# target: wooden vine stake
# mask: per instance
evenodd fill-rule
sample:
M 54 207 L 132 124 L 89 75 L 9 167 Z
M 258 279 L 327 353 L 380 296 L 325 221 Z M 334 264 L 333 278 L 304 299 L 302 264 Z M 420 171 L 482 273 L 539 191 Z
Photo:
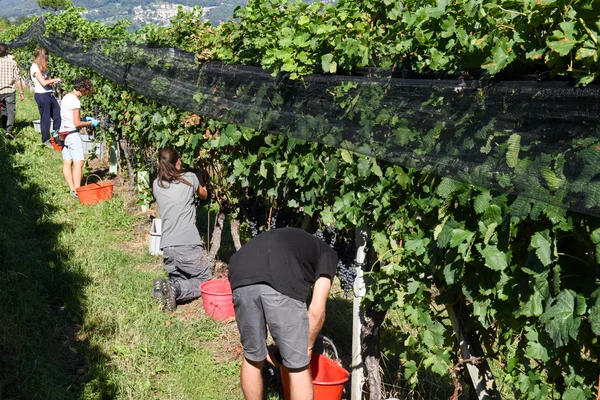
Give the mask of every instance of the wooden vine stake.
M 212 237 L 210 241 L 210 251 L 208 252 L 208 256 L 210 260 L 213 267 L 214 268 L 218 251 L 219 251 L 221 243 L 221 238 L 226 217 L 226 213 L 221 210 L 220 209 L 215 220 L 213 232 Z
M 457 338 L 462 357 L 462 363 L 466 365 L 467 370 L 469 374 L 478 399 L 481 400 L 501 399 L 500 395 L 497 389 L 494 378 L 485 359 L 483 351 L 476 336 L 472 335 L 464 330 L 461 320 L 468 317 L 456 312 L 455 307 L 449 305 L 447 311 Z

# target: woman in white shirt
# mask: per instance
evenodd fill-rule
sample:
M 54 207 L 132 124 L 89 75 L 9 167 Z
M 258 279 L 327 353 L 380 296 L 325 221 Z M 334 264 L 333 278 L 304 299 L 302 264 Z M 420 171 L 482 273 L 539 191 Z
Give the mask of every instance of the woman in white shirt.
M 63 166 L 63 175 L 71 191 L 72 197 L 78 197 L 76 189 L 81 186 L 82 171 L 84 163 L 83 143 L 79 133 L 79 128 L 96 126 L 100 123 L 98 120 L 91 118 L 82 119 L 80 111 L 81 105 L 80 98 L 85 95 L 93 94 L 94 90 L 92 82 L 86 76 L 79 76 L 74 81 L 72 91 L 63 97 L 61 104 L 61 124 L 58 137 L 64 141 L 64 145 L 62 150 Z
M 48 148 L 53 148 L 50 139 L 50 132 L 51 120 L 53 120 L 53 130 L 58 131 L 61 123 L 60 116 L 60 107 L 57 100 L 53 95 L 51 85 L 62 81 L 60 78 L 50 79 L 48 69 L 48 52 L 43 48 L 37 48 L 34 54 L 34 61 L 30 69 L 30 77 L 34 84 L 35 90 L 34 97 L 40 113 L 40 126 L 42 137 L 42 141 Z

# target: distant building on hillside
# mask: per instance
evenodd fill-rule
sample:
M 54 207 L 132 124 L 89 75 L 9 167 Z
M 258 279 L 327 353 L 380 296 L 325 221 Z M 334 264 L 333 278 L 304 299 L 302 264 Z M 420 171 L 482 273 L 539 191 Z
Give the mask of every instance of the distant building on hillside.
M 133 21 L 143 24 L 151 23 L 156 25 L 163 26 L 169 24 L 170 20 L 177 15 L 178 7 L 182 7 L 183 11 L 191 11 L 192 7 L 166 3 L 159 3 L 157 4 L 153 4 L 146 6 L 139 5 L 133 8 Z

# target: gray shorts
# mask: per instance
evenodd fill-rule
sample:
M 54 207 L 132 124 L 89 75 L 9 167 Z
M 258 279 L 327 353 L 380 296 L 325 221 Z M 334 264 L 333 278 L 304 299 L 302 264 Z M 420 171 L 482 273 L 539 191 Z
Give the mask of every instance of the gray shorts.
M 237 288 L 233 292 L 233 299 L 237 325 L 239 330 L 245 357 L 250 361 L 259 362 L 266 359 L 267 353 L 266 341 L 267 333 L 267 326 L 279 349 L 284 366 L 288 368 L 302 368 L 308 365 L 310 361 L 308 354 L 308 335 L 309 325 L 307 309 L 305 303 L 282 294 L 266 284 L 256 284 Z

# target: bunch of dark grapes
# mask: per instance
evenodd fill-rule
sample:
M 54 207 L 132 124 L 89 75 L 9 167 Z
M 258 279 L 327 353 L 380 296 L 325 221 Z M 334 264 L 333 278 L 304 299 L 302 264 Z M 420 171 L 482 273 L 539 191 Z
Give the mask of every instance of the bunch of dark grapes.
M 323 234 L 324 236 L 324 241 L 332 248 L 334 248 L 334 246 L 336 239 L 336 234 L 335 229 L 332 225 L 327 225 Z
M 346 297 L 348 297 L 353 287 L 354 281 L 356 277 L 356 270 L 354 267 L 350 267 L 346 264 L 339 260 L 337 274 L 339 279 L 341 283 L 342 288 Z
M 352 290 L 356 274 L 355 247 L 352 239 L 340 235 L 335 242 L 334 250 L 336 250 L 338 257 L 338 263 L 337 274 L 344 292 L 347 297 Z
M 323 229 L 319 229 L 315 232 L 315 236 L 325 242 L 337 253 L 338 257 L 337 274 L 344 292 L 346 296 L 348 296 L 353 287 L 355 277 L 356 277 L 355 249 L 352 237 L 346 237 L 336 232 L 335 228 L 329 224 Z
M 264 222 L 266 220 L 267 212 L 266 208 L 263 203 L 256 199 L 252 198 L 253 199 L 245 199 L 241 200 L 239 205 L 241 214 L 246 221 L 248 222 L 250 229 L 252 237 L 255 237 L 266 229 Z
M 258 231 L 257 223 L 254 221 L 252 220 L 248 221 L 248 222 L 250 226 L 251 232 L 252 237 L 253 237 L 257 236 L 259 232 Z
M 270 229 L 274 229 L 284 227 L 299 227 L 301 223 L 303 217 L 303 213 L 295 209 L 283 208 L 285 209 L 273 209 L 272 212 L 270 222 Z
M 316 231 L 314 235 L 318 238 L 325 242 L 327 244 L 332 248 L 334 248 L 334 246 L 336 238 L 335 228 L 331 225 L 327 225 L 324 230 L 320 228 Z
M 324 235 L 322 231 L 322 229 L 321 231 L 320 229 L 316 231 L 314 235 L 319 239 L 323 241 L 325 241 Z

